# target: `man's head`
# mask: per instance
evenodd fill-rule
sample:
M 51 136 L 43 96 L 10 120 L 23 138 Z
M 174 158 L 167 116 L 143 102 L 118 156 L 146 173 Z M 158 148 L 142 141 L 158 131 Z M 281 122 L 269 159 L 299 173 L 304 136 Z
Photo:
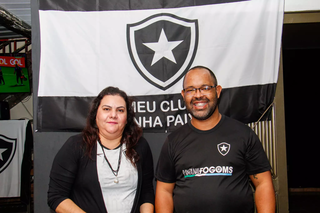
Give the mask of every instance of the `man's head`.
M 218 108 L 217 106 L 220 95 L 222 89 L 220 85 L 217 85 L 217 80 L 213 72 L 209 69 L 205 67 L 201 66 L 197 66 L 190 69 L 187 73 L 184 78 L 183 85 L 183 89 L 181 93 L 183 97 L 188 111 L 194 119 L 201 120 L 206 120 L 212 116 L 214 112 L 218 112 Z

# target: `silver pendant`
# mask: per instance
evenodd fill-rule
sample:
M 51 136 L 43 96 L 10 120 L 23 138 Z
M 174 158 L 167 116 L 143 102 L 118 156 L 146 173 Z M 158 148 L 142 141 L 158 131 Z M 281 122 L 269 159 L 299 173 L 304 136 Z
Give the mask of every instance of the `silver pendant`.
M 116 178 L 114 181 L 114 183 L 119 183 L 119 181 L 117 177 Z

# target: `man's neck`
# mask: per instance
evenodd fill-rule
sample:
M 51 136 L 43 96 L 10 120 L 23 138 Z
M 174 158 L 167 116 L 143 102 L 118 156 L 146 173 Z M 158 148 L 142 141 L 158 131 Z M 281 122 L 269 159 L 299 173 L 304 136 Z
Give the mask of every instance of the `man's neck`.
M 191 124 L 197 129 L 205 131 L 205 130 L 209 130 L 213 128 L 218 124 L 222 117 L 218 110 L 216 110 L 212 115 L 211 117 L 205 120 L 200 120 L 194 118 L 194 116 L 191 120 Z

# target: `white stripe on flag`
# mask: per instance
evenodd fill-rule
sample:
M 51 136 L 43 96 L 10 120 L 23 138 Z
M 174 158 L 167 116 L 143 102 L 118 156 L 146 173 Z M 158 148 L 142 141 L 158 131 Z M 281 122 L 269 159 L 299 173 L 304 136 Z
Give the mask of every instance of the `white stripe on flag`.
M 127 24 L 136 23 L 153 15 L 161 13 L 169 13 L 182 18 L 198 20 L 199 28 L 199 40 L 197 52 L 192 65 L 203 65 L 212 69 L 216 74 L 223 88 L 229 88 L 252 85 L 262 85 L 270 83 L 276 83 L 279 64 L 282 23 L 283 23 L 283 0 L 274 1 L 266 0 L 252 0 L 243 2 L 180 8 L 147 10 L 123 11 L 85 12 L 40 11 L 41 55 L 40 74 L 38 96 L 95 96 L 106 86 L 118 86 L 130 95 L 152 95 L 176 93 L 180 93 L 182 86 L 182 79 L 168 89 L 164 91 L 147 82 L 138 72 L 132 62 L 128 51 L 126 33 Z

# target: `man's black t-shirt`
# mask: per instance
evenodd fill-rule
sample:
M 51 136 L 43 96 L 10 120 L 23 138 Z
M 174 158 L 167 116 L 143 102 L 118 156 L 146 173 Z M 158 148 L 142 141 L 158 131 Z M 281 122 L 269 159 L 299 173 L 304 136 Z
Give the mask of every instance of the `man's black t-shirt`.
M 252 213 L 254 208 L 253 193 L 247 176 L 267 171 L 271 169 L 270 164 L 263 149 L 261 142 L 255 133 L 247 126 L 223 115 L 221 121 L 213 129 L 206 131 L 201 131 L 193 127 L 190 123 L 183 126 L 169 135 L 162 148 L 156 171 L 156 179 L 163 182 L 171 183 L 175 183 L 173 196 L 175 212 L 180 213 L 203 213 L 207 212 L 214 213 Z

